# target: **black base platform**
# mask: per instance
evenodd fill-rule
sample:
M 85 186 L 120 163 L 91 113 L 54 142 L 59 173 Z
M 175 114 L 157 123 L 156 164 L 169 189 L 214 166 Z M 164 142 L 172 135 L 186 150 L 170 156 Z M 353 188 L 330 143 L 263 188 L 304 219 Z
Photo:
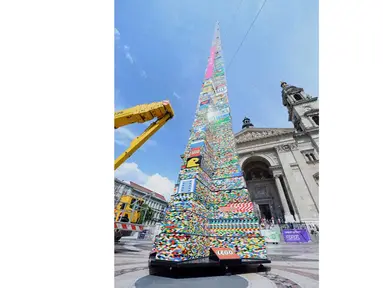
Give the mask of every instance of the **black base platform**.
M 149 258 L 149 268 L 159 267 L 176 268 L 174 267 L 181 268 L 214 267 L 231 267 L 247 265 L 252 265 L 272 263 L 269 259 L 256 259 L 252 258 L 242 259 L 239 261 L 226 261 L 214 260 L 208 257 L 205 257 L 191 260 L 181 261 L 173 261 L 159 260 L 155 259 L 155 254 L 151 254 Z

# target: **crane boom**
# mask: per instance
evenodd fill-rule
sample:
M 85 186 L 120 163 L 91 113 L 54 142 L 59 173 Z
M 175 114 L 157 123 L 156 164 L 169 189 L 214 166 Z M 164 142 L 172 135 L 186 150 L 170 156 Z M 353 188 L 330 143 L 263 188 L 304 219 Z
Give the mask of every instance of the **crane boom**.
M 168 113 L 172 117 L 175 115 L 169 101 L 161 101 L 163 102 L 158 102 L 147 104 L 138 105 L 130 108 L 115 112 L 115 130 L 123 126 L 135 123 L 143 123 L 151 120 L 155 118 L 159 119 L 163 117 Z
M 115 170 L 123 163 L 139 148 L 155 133 L 170 119 L 174 116 L 174 112 L 168 100 L 149 104 L 144 104 L 123 110 L 115 112 L 115 119 L 114 123 L 115 129 L 117 129 L 123 126 L 135 123 L 143 123 L 151 120 L 157 118 L 155 122 L 151 123 L 149 127 L 139 136 L 132 140 L 129 147 L 115 160 L 114 168 Z

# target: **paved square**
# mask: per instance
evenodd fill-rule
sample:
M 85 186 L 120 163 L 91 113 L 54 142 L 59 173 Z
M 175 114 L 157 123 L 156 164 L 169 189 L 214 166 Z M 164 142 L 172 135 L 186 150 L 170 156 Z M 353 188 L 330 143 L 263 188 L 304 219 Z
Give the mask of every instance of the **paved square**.
M 215 273 L 201 277 L 184 278 L 182 275 L 178 278 L 162 277 L 149 275 L 148 266 L 148 258 L 149 252 L 152 246 L 150 242 L 137 240 L 124 247 L 130 247 L 134 246 L 138 252 L 128 251 L 122 246 L 116 247 L 115 260 L 115 288 L 121 288 L 136 287 L 136 288 L 159 287 L 215 287 L 262 287 L 266 288 L 271 287 L 297 287 L 308 288 L 319 287 L 319 247 L 318 243 L 268 245 L 268 254 L 272 264 L 265 264 L 267 271 L 254 273 L 253 270 L 243 271 L 239 271 L 231 276 L 219 276 Z

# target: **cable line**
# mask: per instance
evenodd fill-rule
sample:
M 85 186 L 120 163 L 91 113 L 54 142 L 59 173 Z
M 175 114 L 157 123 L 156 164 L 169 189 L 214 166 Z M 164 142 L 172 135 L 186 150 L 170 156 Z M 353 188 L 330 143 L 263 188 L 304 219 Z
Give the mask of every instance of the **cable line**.
M 252 22 L 243 39 L 237 49 L 228 65 L 227 70 L 230 68 L 231 64 L 236 56 L 238 52 L 242 46 L 247 37 L 255 22 L 258 18 L 259 15 L 267 1 L 268 0 L 264 0 L 263 4 L 262 5 L 255 16 Z

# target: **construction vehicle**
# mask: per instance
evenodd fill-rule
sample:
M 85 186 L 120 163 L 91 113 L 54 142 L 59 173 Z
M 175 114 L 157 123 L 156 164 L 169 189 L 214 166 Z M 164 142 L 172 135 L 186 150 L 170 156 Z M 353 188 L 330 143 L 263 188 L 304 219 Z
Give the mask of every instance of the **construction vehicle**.
M 119 167 L 153 135 L 170 119 L 175 115 L 169 101 L 165 100 L 165 101 L 139 105 L 134 107 L 115 112 L 114 127 L 116 129 L 131 124 L 148 122 L 156 118 L 158 119 L 151 123 L 141 135 L 132 140 L 129 147 L 115 160 L 114 168 L 115 170 Z M 116 241 L 127 233 L 124 232 L 131 232 L 130 228 L 123 228 L 126 227 L 130 227 L 140 219 L 141 207 L 144 202 L 144 199 L 135 197 L 131 195 L 122 195 L 119 200 L 115 208 L 115 239 Z M 139 227 L 139 231 L 143 229 L 143 227 Z M 135 228 L 137 225 L 133 225 Z
M 137 223 L 139 220 L 141 212 L 140 210 L 135 210 L 140 207 L 141 207 L 144 202 L 144 199 L 140 198 L 133 197 L 132 195 L 124 195 L 120 198 L 119 202 L 115 208 L 115 222 L 119 222 L 120 221 L 122 222 Z

